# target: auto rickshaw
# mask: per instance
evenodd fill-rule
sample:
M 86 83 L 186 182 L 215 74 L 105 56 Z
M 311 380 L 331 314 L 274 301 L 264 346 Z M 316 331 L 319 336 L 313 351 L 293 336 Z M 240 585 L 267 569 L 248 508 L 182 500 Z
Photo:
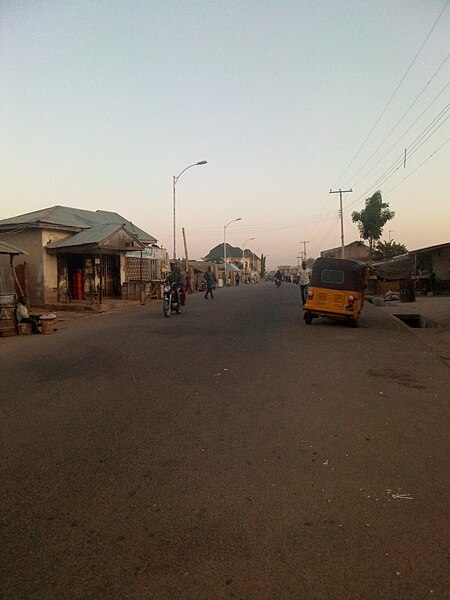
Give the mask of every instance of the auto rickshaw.
M 314 318 L 323 317 L 343 320 L 351 326 L 357 327 L 360 314 L 363 307 L 366 293 L 369 269 L 367 264 L 355 260 L 332 258 L 319 258 L 314 263 L 304 311 L 304 319 L 307 324 L 311 324 Z

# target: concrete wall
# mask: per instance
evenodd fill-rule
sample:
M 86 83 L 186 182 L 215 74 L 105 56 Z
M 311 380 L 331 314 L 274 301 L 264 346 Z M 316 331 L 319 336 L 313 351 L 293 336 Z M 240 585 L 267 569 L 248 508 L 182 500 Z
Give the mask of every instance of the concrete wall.
M 344 250 L 346 259 L 350 259 L 364 261 L 368 260 L 369 252 L 369 248 L 361 241 L 357 241 L 346 245 Z M 334 249 L 321 252 L 321 257 L 329 257 L 340 258 L 342 251 L 341 247 L 339 247 Z
M 450 281 L 450 248 L 445 248 L 433 252 L 432 257 L 432 265 L 433 271 L 436 275 L 436 279 L 440 281 Z
M 17 233 L 2 235 L 2 239 L 25 251 L 27 255 L 20 255 L 14 258 L 14 265 L 26 264 L 27 277 L 29 286 L 27 292 L 29 296 L 28 301 L 30 305 L 39 306 L 57 301 L 57 257 L 46 252 L 45 246 L 49 243 L 65 238 L 72 234 L 48 229 L 30 228 Z M 3 260 L 0 274 L 4 273 L 5 269 Z
M 15 283 L 13 274 L 10 267 L 10 259 L 9 255 L 4 255 L 0 254 L 0 294 L 6 294 L 15 293 Z M 14 256 L 14 264 L 17 259 Z
M 57 241 L 68 237 L 74 234 L 69 234 L 66 232 L 60 232 L 53 230 L 42 229 L 41 232 L 42 256 L 43 270 L 43 286 L 44 302 L 52 304 L 58 301 L 58 283 L 57 260 L 56 254 L 49 254 L 45 248 L 48 243 Z
M 40 229 L 24 229 L 23 231 L 12 234 L 2 235 L 2 240 L 15 246 L 26 252 L 28 255 L 19 255 L 14 260 L 14 265 L 26 264 L 27 273 L 29 285 L 29 295 L 28 302 L 32 305 L 42 305 L 44 301 L 43 276 L 42 253 L 42 237 Z

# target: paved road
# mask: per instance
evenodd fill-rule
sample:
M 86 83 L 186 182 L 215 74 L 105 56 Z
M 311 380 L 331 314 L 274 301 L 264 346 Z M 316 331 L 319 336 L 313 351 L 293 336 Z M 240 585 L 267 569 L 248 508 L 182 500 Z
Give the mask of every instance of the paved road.
M 297 286 L 261 284 L 217 291 L 214 302 L 195 294 L 182 314 L 165 320 L 158 304 L 62 321 L 55 335 L 0 339 L 1 455 L 1 588 L 4 599 L 184 599 L 417 600 L 445 597 L 447 589 L 448 462 L 446 445 L 450 369 L 406 328 L 375 307 L 367 305 L 359 330 L 320 320 L 307 327 L 301 320 Z

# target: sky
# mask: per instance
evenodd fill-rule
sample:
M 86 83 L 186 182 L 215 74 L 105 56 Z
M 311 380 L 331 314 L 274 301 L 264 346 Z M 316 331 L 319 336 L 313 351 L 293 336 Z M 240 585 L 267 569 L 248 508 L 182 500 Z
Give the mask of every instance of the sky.
M 266 255 L 268 267 L 298 263 L 301 251 L 314 258 L 323 250 L 341 245 L 339 194 L 329 190 L 354 190 L 342 195 L 345 244 L 361 238 L 351 216 L 378 189 L 396 215 L 385 227 L 383 239 L 403 243 L 410 250 L 450 241 L 450 0 L 232 0 L 73 0 L 69 1 L 0 0 L 0 73 L 2 93 L 0 103 L 0 220 L 56 205 L 117 212 L 155 237 L 173 255 L 173 178 L 187 168 L 176 181 L 176 255 L 185 256 L 181 228 L 185 229 L 189 258 L 198 260 L 226 238 L 226 243 Z M 208 164 L 189 167 L 205 159 Z

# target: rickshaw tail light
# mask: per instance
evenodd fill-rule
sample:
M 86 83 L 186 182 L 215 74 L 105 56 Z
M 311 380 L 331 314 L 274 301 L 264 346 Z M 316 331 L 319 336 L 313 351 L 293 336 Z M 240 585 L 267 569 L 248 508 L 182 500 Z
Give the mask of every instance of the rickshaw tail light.
M 355 297 L 353 295 L 349 295 L 348 298 L 348 303 L 351 305 L 353 305 L 355 301 Z
M 308 294 L 307 292 L 308 298 L 313 298 L 313 296 L 314 294 L 312 290 L 308 290 Z

